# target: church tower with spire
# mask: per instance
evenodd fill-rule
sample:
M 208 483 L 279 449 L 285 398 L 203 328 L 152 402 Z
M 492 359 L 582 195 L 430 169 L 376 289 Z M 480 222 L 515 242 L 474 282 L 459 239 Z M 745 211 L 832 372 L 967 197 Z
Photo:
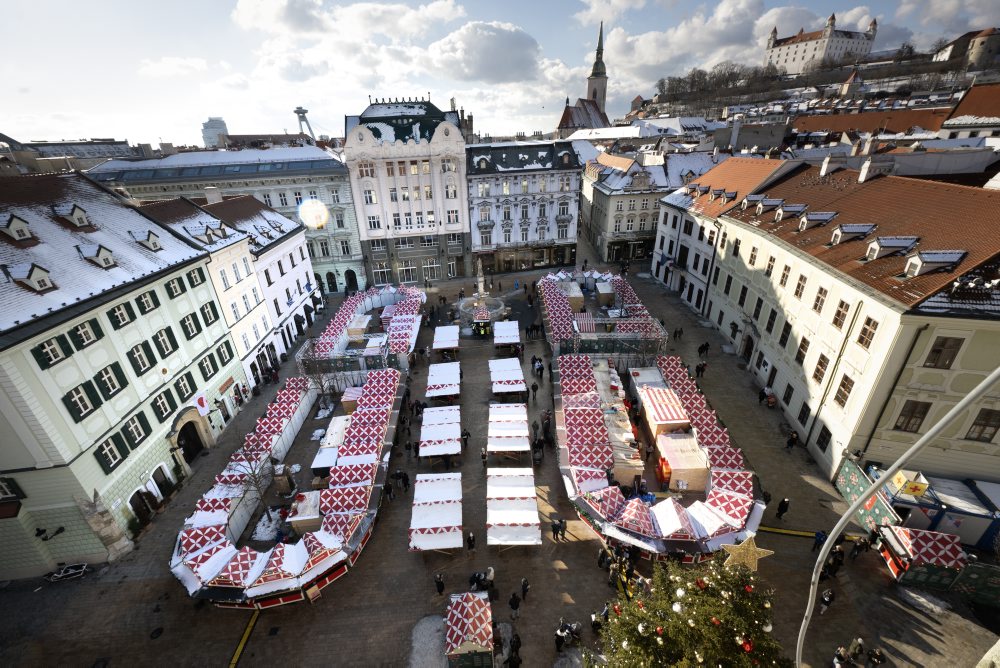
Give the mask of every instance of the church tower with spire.
M 603 22 L 601 22 L 595 60 L 591 73 L 587 80 L 587 92 L 586 97 L 594 101 L 597 105 L 602 113 L 606 113 L 605 109 L 607 86 L 608 79 L 605 65 L 603 61 Z

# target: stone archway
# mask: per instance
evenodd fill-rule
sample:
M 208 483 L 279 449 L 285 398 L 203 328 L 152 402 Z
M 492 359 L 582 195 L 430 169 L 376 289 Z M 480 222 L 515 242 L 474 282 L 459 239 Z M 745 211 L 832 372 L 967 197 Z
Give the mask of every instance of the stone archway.
M 353 269 L 349 269 L 345 271 L 346 291 L 351 292 L 356 292 L 358 289 L 358 282 L 356 273 Z
M 200 442 L 205 448 L 215 447 L 216 441 L 212 432 L 207 416 L 201 416 L 196 408 L 192 406 L 181 411 L 175 419 L 167 436 L 171 451 L 175 461 L 188 476 L 192 470 L 185 459 L 183 449 L 178 440 L 186 427 L 189 434 L 192 429 Z

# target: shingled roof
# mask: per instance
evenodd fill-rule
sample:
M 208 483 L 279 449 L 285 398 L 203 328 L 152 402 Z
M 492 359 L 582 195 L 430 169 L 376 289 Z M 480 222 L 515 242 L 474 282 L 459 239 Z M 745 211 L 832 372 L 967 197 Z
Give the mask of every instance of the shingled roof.
M 581 166 L 576 153 L 571 142 L 532 142 L 522 141 L 470 145 L 466 146 L 467 164 L 467 174 L 471 176 L 477 175 L 527 171 L 550 170 L 579 170 Z
M 873 133 L 888 132 L 905 132 L 914 126 L 927 130 L 938 131 L 949 116 L 950 108 L 937 108 L 935 109 L 911 109 L 823 115 L 800 115 L 794 118 L 790 124 L 794 130 L 800 133 L 809 132 L 843 132 L 856 131 Z
M 783 160 L 736 157 L 731 157 L 687 185 L 691 193 L 680 190 L 668 196 L 666 202 L 706 216 L 716 217 L 739 205 L 743 198 L 759 189 L 786 170 L 791 168 L 793 164 Z M 722 190 L 724 194 L 733 195 L 724 197 L 711 195 L 714 190 Z
M 745 209 L 730 208 L 726 216 L 755 226 L 763 233 L 772 235 L 854 280 L 871 287 L 907 308 L 914 308 L 937 293 L 950 288 L 959 277 L 995 262 L 1000 255 L 1000 192 L 896 176 L 875 176 L 858 183 L 859 172 L 843 169 L 820 177 L 820 167 L 803 165 L 765 190 L 767 198 L 806 206 L 808 211 L 824 211 L 837 213 L 833 221 L 799 231 L 800 216 L 787 216 L 780 222 L 774 222 L 773 209 L 758 217 L 754 206 Z M 957 262 L 915 277 L 904 277 L 907 261 L 918 252 L 926 255 L 931 251 L 949 251 L 949 257 L 959 258 Z M 913 246 L 874 260 L 863 260 L 872 241 L 893 237 L 917 237 Z M 852 224 L 874 226 L 867 234 L 831 244 L 834 229 Z M 733 165 L 734 159 L 723 164 L 719 169 Z

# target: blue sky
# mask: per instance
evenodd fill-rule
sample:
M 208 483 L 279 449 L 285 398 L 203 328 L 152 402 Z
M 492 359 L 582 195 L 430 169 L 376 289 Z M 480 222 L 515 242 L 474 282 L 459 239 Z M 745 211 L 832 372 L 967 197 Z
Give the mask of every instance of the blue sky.
M 905 38 L 926 49 L 938 36 L 950 39 L 965 31 L 1000 25 L 1000 0 L 873 0 L 864 4 L 809 1 L 729 0 L 701 4 L 676 0 L 425 0 L 421 2 L 330 2 L 323 0 L 176 0 L 160 3 L 108 0 L 96 3 L 73 0 L 7 0 L 3 3 L 7 57 L 0 61 L 6 102 L 0 131 L 22 140 L 115 136 L 137 142 L 200 143 L 200 125 L 209 116 L 223 116 L 234 133 L 295 131 L 294 106 L 307 106 L 316 132 L 342 136 L 344 115 L 361 113 L 371 96 L 415 97 L 428 94 L 442 107 L 452 98 L 475 116 L 477 130 L 499 133 L 553 129 L 566 96 L 583 96 L 601 19 L 605 21 L 605 59 L 609 75 L 609 116 L 621 116 L 634 95 L 650 96 L 657 78 L 726 61 L 761 63 L 763 42 L 774 24 L 782 35 L 819 28 L 832 10 L 838 14 L 838 27 L 857 29 L 877 17 L 880 27 L 876 48 L 894 48 Z

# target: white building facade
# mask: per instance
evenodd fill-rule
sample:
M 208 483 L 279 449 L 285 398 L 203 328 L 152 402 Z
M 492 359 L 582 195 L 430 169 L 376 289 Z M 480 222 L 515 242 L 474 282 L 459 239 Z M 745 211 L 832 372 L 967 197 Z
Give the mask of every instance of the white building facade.
M 313 284 L 324 292 L 353 291 L 364 281 L 361 245 L 347 170 L 340 159 L 318 147 L 303 146 L 260 150 L 186 152 L 155 160 L 130 161 L 110 160 L 87 173 L 95 180 L 125 192 L 136 200 L 160 200 L 178 197 L 207 198 L 206 190 L 213 189 L 221 197 L 249 194 L 284 216 L 306 226 L 307 250 L 311 254 L 316 275 Z
M 982 215 L 992 207 L 984 193 L 956 186 L 803 165 L 795 162 L 733 159 L 669 198 L 664 208 L 696 220 L 706 216 L 717 230 L 714 264 L 702 313 L 727 337 L 759 387 L 770 387 L 782 411 L 821 468 L 831 477 L 848 455 L 887 467 L 995 366 L 1000 337 L 1000 291 L 994 277 L 1000 260 L 1000 242 L 982 237 Z M 1000 426 L 1000 404 L 989 394 L 914 460 L 910 468 L 934 474 L 1000 479 L 996 433 Z M 736 193 L 723 204 L 708 200 L 717 191 Z M 955 223 L 945 230 L 931 222 L 946 216 Z
M 841 30 L 836 29 L 836 17 L 832 13 L 822 31 L 807 32 L 801 29 L 798 34 L 788 37 L 779 38 L 776 26 L 770 33 L 766 48 L 764 64 L 784 69 L 787 74 L 800 74 L 825 62 L 841 62 L 852 63 L 867 56 L 871 51 L 877 32 L 877 21 L 873 18 L 865 32 Z
M 472 223 L 472 254 L 483 262 L 484 269 L 496 272 L 508 272 L 536 268 L 575 265 L 581 176 L 582 170 L 572 144 L 568 142 L 512 142 L 508 143 L 469 145 L 466 150 L 467 163 L 469 218 Z
M 344 152 L 351 182 L 368 282 L 373 285 L 400 283 L 425 285 L 435 280 L 471 274 L 469 226 L 465 166 L 465 146 L 457 111 L 443 112 L 428 101 L 374 102 L 360 116 L 350 116 L 346 119 Z
M 52 570 L 58 562 L 110 561 L 131 549 L 130 536 L 146 523 L 204 448 L 212 446 L 231 414 L 228 408 L 233 387 L 246 381 L 209 274 L 207 254 L 178 239 L 104 189 L 76 173 L 4 180 L 0 185 L 0 260 L 5 276 L 0 285 L 0 398 L 0 578 L 28 577 Z

